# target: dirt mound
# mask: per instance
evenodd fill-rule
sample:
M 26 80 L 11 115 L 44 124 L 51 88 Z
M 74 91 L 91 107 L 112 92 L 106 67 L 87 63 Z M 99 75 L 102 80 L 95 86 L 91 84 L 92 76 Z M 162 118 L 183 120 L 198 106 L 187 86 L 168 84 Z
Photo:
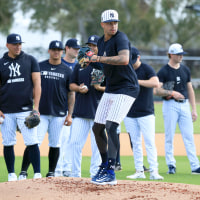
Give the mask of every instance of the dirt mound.
M 96 199 L 101 200 L 111 199 L 118 200 L 143 199 L 147 200 L 174 199 L 188 199 L 196 199 L 194 200 L 200 199 L 200 186 L 195 185 L 183 184 L 170 183 L 149 181 L 150 182 L 142 181 L 130 181 L 118 180 L 118 184 L 115 186 L 98 186 L 90 183 L 90 179 L 84 178 L 70 178 L 61 177 L 57 178 L 53 178 L 31 179 L 22 181 L 8 182 L 0 183 L 0 199 L 5 200 L 11 200 L 15 199 L 24 200 L 28 199 L 32 200 L 59 200 L 63 199 L 72 200 L 92 200 Z

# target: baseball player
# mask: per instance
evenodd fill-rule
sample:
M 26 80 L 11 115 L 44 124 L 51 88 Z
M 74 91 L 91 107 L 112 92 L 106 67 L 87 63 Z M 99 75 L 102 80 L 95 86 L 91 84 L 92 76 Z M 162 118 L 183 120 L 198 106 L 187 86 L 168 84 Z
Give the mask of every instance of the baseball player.
M 41 77 L 42 93 L 39 106 L 40 111 L 41 115 L 40 117 L 41 121 L 38 127 L 38 134 L 39 144 L 41 144 L 47 131 L 48 132 L 49 146 L 49 156 L 48 154 L 49 162 L 49 169 L 46 177 L 54 177 L 54 173 L 59 156 L 59 150 L 61 143 L 61 136 L 63 125 L 70 126 L 72 122 L 72 115 L 73 107 L 75 99 L 75 93 L 69 90 L 69 80 L 72 73 L 72 70 L 66 67 L 66 65 L 61 62 L 61 58 L 63 51 L 63 45 L 61 41 L 54 40 L 50 42 L 48 52 L 51 57 L 47 60 L 43 61 L 39 63 L 41 72 Z M 26 179 L 26 169 L 22 169 L 19 179 L 22 180 Z M 68 114 L 66 117 L 66 102 L 68 98 Z
M 71 173 L 71 156 L 70 158 L 71 152 L 70 154 L 71 150 L 69 143 L 69 139 L 71 126 L 63 126 L 61 140 L 60 155 L 57 164 L 55 172 L 55 176 L 57 177 L 62 176 L 68 177 Z M 65 45 L 65 55 L 62 59 L 62 62 L 73 71 L 74 68 L 77 63 L 77 60 L 76 60 L 80 47 L 79 42 L 77 39 L 73 38 L 69 39 L 68 39 Z
M 103 93 L 101 90 L 101 86 L 98 86 L 96 90 L 95 86 L 91 85 L 91 75 L 93 68 L 89 65 L 86 69 L 81 68 L 80 64 L 77 64 L 73 71 L 70 85 L 70 89 L 76 92 L 76 97 L 74 109 L 73 114 L 73 120 L 70 137 L 70 142 L 72 162 L 72 170 L 71 177 L 81 177 L 81 170 L 82 150 L 87 139 L 88 135 L 91 129 L 91 146 L 92 152 L 90 170 L 90 176 L 93 177 L 97 174 L 98 167 L 101 163 L 101 159 L 99 151 L 96 143 L 94 133 L 93 135 L 92 127 L 94 123 L 94 119 L 97 106 Z M 86 43 L 96 55 L 98 51 L 97 46 L 97 42 L 100 37 L 93 35 L 88 38 L 88 42 Z M 105 87 L 104 88 L 105 91 Z
M 118 30 L 118 13 L 114 10 L 105 10 L 101 16 L 101 26 L 104 31 L 104 35 L 98 40 L 98 55 L 93 55 L 89 58 L 85 58 L 85 62 L 97 62 L 102 64 L 106 80 L 106 89 L 101 99 L 96 112 L 93 128 L 93 131 L 95 135 L 97 145 L 101 154 L 102 162 L 96 175 L 92 178 L 91 183 L 103 185 L 108 184 L 112 185 L 117 184 L 114 170 L 117 151 L 119 145 L 119 141 L 117 138 L 117 128 L 127 114 L 139 92 L 139 87 L 136 74 L 131 64 L 130 54 L 131 50 L 130 43 L 126 35 Z M 106 136 L 104 129 L 106 128 L 107 135 Z
M 3 140 L 4 150 L 4 157 L 6 165 L 8 172 L 8 181 L 17 181 L 17 176 L 15 173 L 14 165 L 15 163 L 14 146 L 16 143 L 16 130 L 17 124 L 21 131 L 25 144 L 29 152 L 29 157 L 34 169 L 34 178 L 41 178 L 40 167 L 40 152 L 38 146 L 37 131 L 37 127 L 29 129 L 24 124 L 25 119 L 33 109 L 33 99 L 34 101 L 34 110 L 38 111 L 39 104 L 41 92 L 41 84 L 40 71 L 39 66 L 35 58 L 27 54 L 22 51 L 22 44 L 21 35 L 13 33 L 7 36 L 7 42 L 6 46 L 8 50 L 0 60 L 0 117 L 3 117 L 5 119 L 1 125 L 1 131 Z M 34 100 L 33 97 L 33 92 L 34 94 Z
M 191 79 L 190 71 L 188 67 L 182 64 L 183 55 L 187 53 L 183 51 L 182 45 L 175 43 L 170 46 L 168 52 L 169 62 L 161 68 L 157 74 L 159 78 L 160 83 L 160 87 L 153 90 L 155 94 L 163 97 L 163 112 L 165 131 L 165 156 L 167 165 L 169 169 L 167 173 L 170 174 L 176 174 L 176 161 L 173 154 L 173 140 L 177 123 L 178 123 L 183 139 L 189 161 L 191 166 L 192 174 L 200 174 L 200 168 L 199 161 L 196 155 L 196 151 L 193 134 L 193 125 L 192 121 L 196 121 L 197 117 L 196 105 L 195 100 L 195 94 L 192 86 Z M 191 105 L 192 113 L 191 115 L 190 106 Z M 170 87 L 170 89 L 167 88 Z
M 154 114 L 153 93 L 153 88 L 159 86 L 159 81 L 154 70 L 151 66 L 141 62 L 140 59 L 140 54 L 137 48 L 132 47 L 132 64 L 135 71 L 137 75 L 140 87 L 140 91 L 138 96 L 124 120 L 125 127 L 130 136 L 131 140 L 134 157 L 134 161 L 136 170 L 136 173 L 126 177 L 132 179 L 145 178 L 143 163 L 142 137 L 143 134 L 147 155 L 147 157 L 150 167 L 150 179 L 159 180 L 163 180 L 163 177 L 159 175 L 158 170 L 157 152 L 155 142 L 155 118 Z

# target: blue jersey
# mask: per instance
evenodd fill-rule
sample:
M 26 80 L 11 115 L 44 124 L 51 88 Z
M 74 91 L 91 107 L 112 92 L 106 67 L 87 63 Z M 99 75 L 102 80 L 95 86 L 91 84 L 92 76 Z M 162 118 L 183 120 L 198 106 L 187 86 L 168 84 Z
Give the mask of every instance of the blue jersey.
M 175 69 L 171 67 L 167 64 L 161 68 L 158 72 L 157 74 L 159 78 L 159 81 L 163 83 L 163 84 L 167 82 L 174 82 L 174 86 L 173 90 L 174 90 L 181 93 L 183 96 L 184 94 L 185 99 L 188 99 L 188 96 L 187 83 L 191 81 L 191 77 L 189 68 L 187 66 L 180 64 L 180 67 L 177 69 Z
M 76 92 L 76 97 L 73 114 L 73 117 L 77 117 L 90 119 L 94 119 L 97 107 L 103 93 L 103 92 L 97 90 L 92 86 L 90 85 L 91 81 L 91 73 L 93 69 L 90 65 L 86 68 L 85 69 L 81 68 L 80 64 L 77 64 L 74 69 L 72 75 L 71 79 L 71 83 L 75 83 L 79 86 L 82 82 L 83 83 L 88 86 L 89 91 L 85 94 L 81 94 L 83 93 Z
M 69 91 L 69 87 L 70 77 L 72 73 L 72 70 L 62 63 L 58 65 L 53 65 L 49 63 L 49 59 L 39 63 L 41 72 L 41 79 L 42 93 L 39 106 L 39 110 L 41 114 L 46 115 L 61 116 L 65 116 L 67 111 L 66 104 L 67 95 Z
M 63 58 L 61 59 L 64 64 L 65 64 L 73 71 L 74 68 L 77 63 L 77 61 L 76 61 L 73 63 L 72 63 L 65 61 Z
M 137 79 L 137 77 L 131 63 L 131 56 L 130 56 L 128 65 L 117 65 L 103 64 L 103 69 L 106 79 L 106 91 L 104 92 L 118 94 L 123 94 L 131 96 L 135 98 L 137 97 L 139 91 L 139 87 Z M 129 41 L 126 35 L 119 31 L 105 43 L 103 35 L 98 41 L 98 55 L 101 56 L 109 56 L 107 57 L 119 55 L 118 54 L 118 52 L 122 50 L 126 50 L 126 49 L 131 51 L 131 46 Z
M 0 60 L 0 110 L 4 112 L 5 113 L 16 113 L 20 112 L 29 111 L 33 109 L 33 85 L 32 78 L 31 74 L 34 72 L 40 72 L 39 66 L 38 63 L 34 57 L 25 53 L 22 51 L 19 56 L 13 59 L 8 56 L 8 52 L 4 54 L 4 55 Z
M 127 115 L 128 117 L 132 117 L 134 118 L 146 116 L 152 114 L 154 114 L 154 110 L 153 95 L 153 88 L 149 88 L 141 86 L 140 87 L 140 91 L 138 96 L 132 106 L 128 114 Z M 156 76 L 156 72 L 155 71 L 151 66 L 144 63 L 141 63 L 140 67 L 135 70 L 136 74 L 137 74 L 138 80 L 148 80 L 153 77 Z

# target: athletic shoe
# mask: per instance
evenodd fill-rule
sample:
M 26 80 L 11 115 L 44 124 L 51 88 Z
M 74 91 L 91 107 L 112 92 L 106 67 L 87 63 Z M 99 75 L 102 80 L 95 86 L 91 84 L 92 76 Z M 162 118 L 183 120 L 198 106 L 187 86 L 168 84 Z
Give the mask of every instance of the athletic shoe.
M 96 181 L 97 178 L 103 174 L 104 174 L 107 169 L 107 167 L 106 166 L 101 164 L 99 167 L 99 169 L 96 175 L 92 177 L 92 180 L 90 181 Z
M 146 177 L 144 173 L 144 171 L 136 171 L 136 173 L 132 175 L 126 177 L 126 178 L 135 179 L 145 179 Z
M 9 183 L 11 181 L 17 181 L 17 175 L 14 173 L 9 173 L 8 175 L 8 179 Z
M 35 179 L 42 178 L 42 177 L 41 173 L 35 173 L 33 179 Z
M 115 171 L 119 171 L 122 170 L 121 164 L 120 163 L 116 163 L 115 167 Z
M 104 172 L 105 173 L 103 173 L 94 180 L 94 177 L 91 182 L 92 183 L 93 183 L 97 185 L 116 185 L 117 183 L 117 181 L 115 177 L 115 173 L 113 174 L 109 173 L 106 169 Z
M 149 169 L 147 168 L 143 165 L 144 172 L 149 172 Z
M 192 174 L 200 174 L 200 167 L 198 168 L 197 169 L 192 171 Z
M 150 179 L 153 180 L 163 180 L 164 178 L 163 177 L 159 175 L 157 170 L 150 172 Z
M 169 170 L 167 173 L 168 174 L 175 174 L 176 172 L 176 167 L 172 166 L 174 165 L 170 165 L 168 166 Z
M 71 173 L 71 171 L 63 171 L 63 174 L 61 174 L 65 177 L 70 177 Z
M 26 171 L 21 171 L 19 175 L 18 180 L 26 180 L 28 175 Z
M 48 172 L 46 175 L 46 177 L 55 177 L 55 176 L 54 172 Z
M 61 171 L 55 171 L 55 177 L 62 177 L 63 176 L 63 172 Z

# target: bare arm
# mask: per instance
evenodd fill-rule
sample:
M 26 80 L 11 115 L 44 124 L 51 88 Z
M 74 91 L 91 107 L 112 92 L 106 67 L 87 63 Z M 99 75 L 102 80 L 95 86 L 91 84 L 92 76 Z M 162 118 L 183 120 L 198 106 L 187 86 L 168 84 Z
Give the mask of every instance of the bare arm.
M 34 105 L 34 109 L 38 111 L 39 111 L 39 105 L 41 94 L 41 77 L 40 72 L 33 72 L 32 75 L 33 87 L 33 91 Z
M 88 92 L 88 88 L 87 87 L 83 87 L 84 85 L 84 83 L 83 83 L 79 85 L 78 85 L 75 83 L 71 83 L 70 86 L 70 90 L 77 92 L 83 93 L 83 94 Z
M 193 89 L 192 84 L 193 83 L 189 82 L 187 84 L 188 96 L 189 100 L 192 110 L 192 117 L 193 121 L 196 121 L 197 117 L 196 104 L 195 98 L 195 94 Z
M 93 85 L 96 90 L 103 92 L 105 91 L 105 86 L 101 86 L 100 84 L 97 84 Z
M 90 61 L 91 62 L 97 62 L 109 64 L 114 65 L 128 65 L 129 61 L 130 51 L 128 50 L 122 50 L 118 52 L 118 55 L 109 57 L 93 55 Z M 89 62 L 89 60 L 90 59 L 86 58 L 87 60 L 84 61 Z
M 157 76 L 154 76 L 152 77 L 148 80 L 138 80 L 139 85 L 143 86 L 144 87 L 150 88 L 159 87 L 159 81 Z

